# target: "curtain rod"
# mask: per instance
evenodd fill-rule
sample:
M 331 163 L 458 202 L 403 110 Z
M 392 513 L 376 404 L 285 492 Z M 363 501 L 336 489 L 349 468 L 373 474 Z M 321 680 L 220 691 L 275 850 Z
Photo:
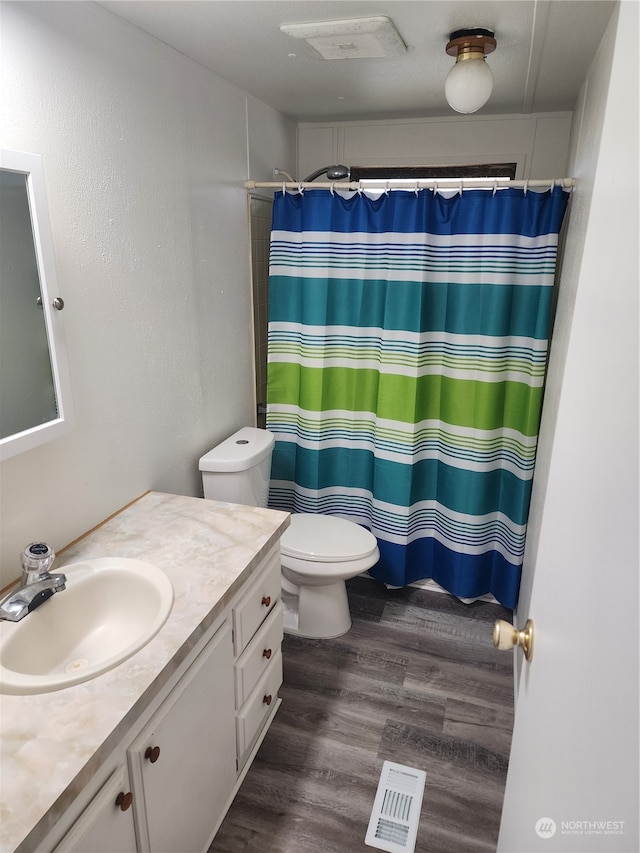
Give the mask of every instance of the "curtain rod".
M 248 190 L 261 188 L 279 190 L 288 190 L 327 189 L 361 191 L 368 190 L 377 191 L 391 189 L 401 189 L 414 190 L 426 188 L 443 189 L 455 189 L 544 188 L 549 189 L 553 186 L 560 186 L 566 189 L 574 189 L 575 178 L 567 178 L 540 180 L 516 180 L 496 178 L 444 178 L 438 179 L 396 179 L 388 180 L 376 179 L 348 182 L 341 181 L 327 182 L 263 182 L 247 180 L 244 185 Z

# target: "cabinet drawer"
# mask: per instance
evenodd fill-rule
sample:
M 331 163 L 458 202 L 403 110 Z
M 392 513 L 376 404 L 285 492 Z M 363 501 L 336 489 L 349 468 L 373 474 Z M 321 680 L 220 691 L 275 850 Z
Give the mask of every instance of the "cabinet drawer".
M 278 691 L 282 683 L 282 657 L 279 649 L 272 658 L 270 664 L 236 718 L 237 749 L 240 766 L 245 752 L 249 749 L 258 735 L 265 720 L 273 708 L 273 704 L 277 699 Z
M 248 644 L 256 631 L 279 600 L 281 591 L 280 568 L 280 556 L 279 547 L 275 547 L 267 559 L 267 565 L 259 577 L 250 584 L 251 588 L 248 593 L 233 608 L 234 651 L 236 656 L 240 654 Z
M 235 664 L 235 688 L 236 708 L 239 709 L 248 697 L 261 676 L 266 670 L 271 660 L 280 648 L 283 636 L 282 619 L 282 604 L 278 602 Z

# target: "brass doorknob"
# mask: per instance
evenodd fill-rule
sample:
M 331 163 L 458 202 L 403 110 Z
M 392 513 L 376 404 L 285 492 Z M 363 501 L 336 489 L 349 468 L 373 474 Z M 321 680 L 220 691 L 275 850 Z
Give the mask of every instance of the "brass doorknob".
M 513 648 L 515 646 L 520 646 L 523 650 L 527 662 L 531 662 L 533 656 L 534 638 L 534 625 L 533 620 L 528 619 L 523 630 L 518 631 L 513 625 L 503 620 L 497 620 L 494 625 L 493 634 L 493 643 L 496 648 L 502 650 Z

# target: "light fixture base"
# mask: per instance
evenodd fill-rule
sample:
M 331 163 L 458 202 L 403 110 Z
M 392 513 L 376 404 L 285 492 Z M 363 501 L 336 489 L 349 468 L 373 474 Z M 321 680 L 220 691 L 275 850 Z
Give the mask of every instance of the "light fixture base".
M 488 29 L 482 28 L 469 28 L 455 31 L 450 34 L 450 39 L 446 47 L 446 54 L 457 58 L 459 54 L 469 52 L 476 52 L 481 53 L 485 56 L 493 52 L 496 48 L 497 44 L 494 32 Z

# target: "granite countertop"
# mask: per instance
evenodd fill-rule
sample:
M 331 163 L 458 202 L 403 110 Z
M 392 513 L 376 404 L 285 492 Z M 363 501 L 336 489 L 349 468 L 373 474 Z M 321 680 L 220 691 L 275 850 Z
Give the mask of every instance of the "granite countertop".
M 288 524 L 288 513 L 152 492 L 138 499 L 59 554 L 52 571 L 87 558 L 111 556 L 135 558 L 152 563 L 165 572 L 173 584 L 175 598 L 172 610 L 162 630 L 142 649 L 120 665 L 90 681 L 55 692 L 26 696 L 0 695 L 0 852 L 11 853 L 29 836 L 25 849 L 33 849 L 45 836 L 67 806 L 97 770 L 164 685 L 180 663 L 272 547 Z

